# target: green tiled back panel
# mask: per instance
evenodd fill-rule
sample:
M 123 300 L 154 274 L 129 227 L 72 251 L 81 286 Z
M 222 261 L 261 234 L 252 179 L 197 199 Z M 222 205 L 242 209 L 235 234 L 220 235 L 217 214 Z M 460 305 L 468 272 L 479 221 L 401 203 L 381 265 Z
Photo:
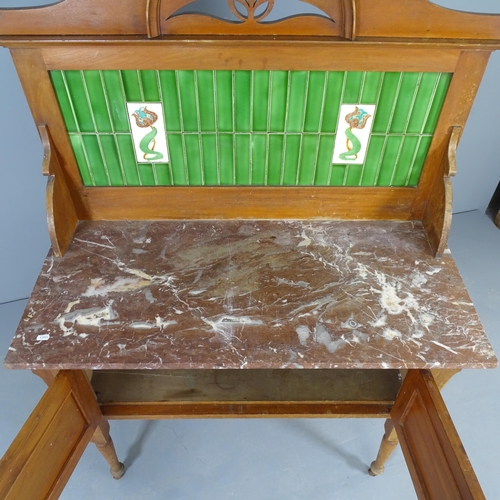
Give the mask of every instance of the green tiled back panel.
M 414 186 L 418 184 L 422 168 L 452 75 L 435 73 L 262 71 L 93 71 L 52 71 L 51 76 L 84 184 L 88 186 L 191 185 L 275 185 L 358 186 Z M 163 102 L 170 163 L 138 164 L 135 158 L 126 108 L 126 102 Z M 377 105 L 366 159 L 363 165 L 332 165 L 332 161 L 340 104 L 360 104 Z

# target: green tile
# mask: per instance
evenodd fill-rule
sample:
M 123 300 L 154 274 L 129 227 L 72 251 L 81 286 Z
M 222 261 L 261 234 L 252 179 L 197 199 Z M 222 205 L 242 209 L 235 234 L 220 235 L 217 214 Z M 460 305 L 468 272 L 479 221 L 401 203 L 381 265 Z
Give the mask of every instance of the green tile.
M 328 176 L 329 178 L 332 162 L 333 152 L 334 148 L 335 136 L 321 136 L 319 144 L 318 159 L 315 175 L 314 185 L 324 186 L 328 185 Z
M 102 75 L 104 83 L 104 87 L 107 97 L 111 114 L 111 121 L 115 132 L 130 132 L 130 127 L 128 118 L 128 114 L 121 76 L 119 71 L 107 71 L 102 71 Z
M 438 82 L 439 74 L 435 73 L 423 73 L 414 106 L 412 110 L 407 132 L 414 134 L 420 134 L 423 130 L 425 121 L 433 101 L 432 100 Z
M 111 122 L 108 110 L 108 105 L 104 91 L 100 72 L 95 70 L 89 70 L 84 72 L 84 78 L 89 98 L 91 108 L 98 132 L 113 132 Z
M 345 165 L 332 165 L 331 170 L 330 185 L 333 186 L 342 186 L 344 182 L 346 167 Z
M 234 136 L 227 134 L 221 134 L 219 138 L 220 158 L 220 177 L 221 185 L 234 185 L 233 176 L 234 169 L 233 166 L 233 144 Z
M 169 186 L 173 183 L 171 183 L 169 164 L 159 163 L 155 163 L 155 166 L 157 178 L 157 184 L 161 186 Z
M 236 132 L 249 132 L 251 129 L 251 113 L 250 109 L 251 99 L 251 88 L 252 84 L 251 73 L 250 71 L 237 71 L 234 76 L 235 94 L 235 114 Z
M 284 150 L 284 135 L 269 135 L 269 148 L 268 171 L 268 180 L 267 184 L 274 186 L 280 185 Z
M 345 183 L 346 186 L 359 186 L 361 181 L 362 169 L 362 165 L 349 165 L 347 169 L 347 173 Z
M 188 177 L 188 181 L 189 185 L 202 185 L 202 170 L 200 153 L 199 140 L 198 135 L 193 135 L 185 134 L 186 151 L 187 155 Z
M 348 72 L 347 74 L 345 88 L 342 103 L 347 104 L 357 104 L 360 102 L 362 87 L 364 80 L 364 72 Z
M 126 99 L 129 102 L 140 102 L 144 101 L 142 93 L 141 85 L 139 79 L 139 72 L 134 70 L 122 70 L 121 73 Z
M 272 71 L 272 94 L 270 127 L 272 132 L 283 132 L 285 129 L 286 107 L 287 102 L 288 82 L 289 81 L 288 72 L 284 71 Z
M 283 180 L 283 185 L 296 185 L 297 172 L 298 168 L 299 156 L 301 137 L 300 135 L 288 135 L 286 139 L 286 143 Z
M 222 132 L 233 132 L 233 93 L 232 72 L 224 70 L 222 71 L 217 71 L 216 76 L 217 102 L 218 131 Z
M 167 132 L 181 132 L 181 123 L 179 107 L 179 100 L 177 92 L 176 79 L 175 71 L 158 71 L 159 76 L 160 86 L 163 100 L 162 101 L 164 113 L 166 130 Z
M 93 123 L 92 114 L 88 102 L 85 90 L 84 83 L 81 72 L 72 70 L 64 72 L 70 96 L 78 123 L 79 130 L 82 132 L 93 132 L 95 131 Z
M 303 135 L 298 183 L 300 185 L 313 185 L 314 183 L 316 156 L 317 136 L 313 135 Z
M 218 155 L 216 135 L 214 134 L 202 134 L 202 141 L 203 153 L 204 171 L 205 185 L 215 185 L 219 184 L 218 173 Z
M 406 185 L 406 184 L 410 169 L 412 165 L 414 156 L 419 140 L 418 136 L 406 136 L 403 141 L 399 158 L 391 185 L 395 187 L 401 187 Z
M 115 142 L 114 136 L 110 135 L 101 135 L 100 138 L 101 146 L 104 157 L 104 164 L 109 176 L 110 185 L 115 186 L 124 186 L 124 181 L 120 166 L 120 158 L 119 158 Z
M 117 135 L 116 137 L 120 156 L 125 175 L 126 183 L 129 186 L 139 186 L 140 182 L 137 163 L 133 146 L 132 140 L 130 135 Z
M 361 180 L 361 186 L 374 186 L 376 182 L 380 163 L 380 159 L 383 152 L 385 141 L 385 136 L 376 136 L 372 135 L 369 143 L 366 157 L 364 165 L 364 169 Z
M 386 133 L 388 130 L 392 116 L 395 100 L 397 97 L 400 80 L 402 81 L 402 73 L 397 73 L 387 72 L 384 76 L 380 97 L 373 126 L 373 132 L 380 133 Z
M 205 132 L 216 132 L 215 123 L 215 102 L 214 79 L 214 71 L 196 71 L 198 91 L 198 98 L 200 110 L 200 116 L 201 130 Z
M 304 131 L 309 132 L 317 132 L 320 130 L 322 113 L 323 97 L 325 93 L 326 83 L 326 72 L 310 72 L 309 89 L 307 100 L 306 116 L 305 121 Z
M 236 185 L 248 185 L 250 182 L 250 134 L 238 134 L 235 136 L 236 140 Z
M 94 135 L 84 135 L 82 138 L 84 147 L 87 154 L 88 162 L 91 167 L 94 180 L 96 186 L 106 186 L 110 185 L 99 146 L 97 137 Z
M 198 131 L 198 125 L 196 101 L 194 71 L 178 71 L 178 91 L 180 92 L 181 110 L 181 117 L 183 125 L 185 131 L 190 132 Z
M 413 167 L 408 184 L 408 186 L 415 186 L 418 184 L 425 161 L 432 139 L 432 137 L 422 137 L 422 139 L 419 147 L 417 153 Z
M 265 185 L 266 175 L 266 142 L 267 144 L 266 136 L 262 134 L 253 134 L 252 139 L 252 174 L 251 185 Z
M 381 87 L 380 86 L 382 81 L 383 73 L 381 72 L 367 72 L 365 78 L 363 91 L 360 103 L 367 104 L 377 104 L 378 99 Z
M 290 78 L 290 86 L 288 108 L 288 116 L 286 126 L 286 130 L 289 132 L 302 132 L 303 130 L 305 117 L 305 103 L 307 98 L 309 77 L 308 72 L 302 71 L 292 71 Z
M 435 130 L 441 111 L 443 103 L 447 93 L 451 80 L 451 74 L 442 74 L 439 81 L 433 104 L 426 123 L 424 129 L 424 134 L 433 134 Z
M 93 186 L 94 184 L 87 161 L 85 157 L 84 149 L 81 137 L 80 135 L 69 134 L 69 138 L 72 146 L 82 179 L 83 184 L 86 186 Z
M 182 136 L 179 134 L 167 134 L 167 138 L 170 157 L 170 163 L 172 171 L 174 185 L 183 186 L 187 184 L 186 173 L 186 166 L 184 156 L 182 140 Z
M 417 73 L 404 73 L 402 79 L 397 101 L 392 121 L 390 125 L 390 133 L 402 133 L 406 132 L 406 124 L 408 123 L 412 108 L 413 103 L 417 92 L 420 79 L 420 75 Z
M 64 121 L 68 132 L 76 132 L 78 131 L 76 123 L 71 106 L 70 100 L 65 88 L 62 72 L 60 71 L 51 71 L 50 74 L 52 82 L 59 104 Z
M 252 114 L 253 116 L 253 131 L 259 131 L 263 132 L 267 131 L 268 125 L 268 115 L 270 100 L 270 71 L 254 71 L 253 95 L 254 93 Z
M 396 165 L 396 161 L 402 139 L 402 136 L 389 136 L 387 139 L 380 170 L 377 181 L 376 185 L 381 186 L 389 186 L 391 181 L 392 176 Z
M 140 76 L 140 82 L 142 86 L 144 97 L 145 102 L 160 102 L 160 96 L 157 77 L 157 71 L 149 70 L 143 70 L 139 72 Z
M 155 186 L 156 184 L 155 177 L 153 171 L 152 165 L 150 164 L 138 164 L 140 178 L 143 186 Z
M 341 102 L 342 92 L 343 91 L 345 74 L 344 72 L 328 72 L 328 81 L 325 102 L 323 121 L 322 132 L 328 132 L 332 133 L 336 131 Z

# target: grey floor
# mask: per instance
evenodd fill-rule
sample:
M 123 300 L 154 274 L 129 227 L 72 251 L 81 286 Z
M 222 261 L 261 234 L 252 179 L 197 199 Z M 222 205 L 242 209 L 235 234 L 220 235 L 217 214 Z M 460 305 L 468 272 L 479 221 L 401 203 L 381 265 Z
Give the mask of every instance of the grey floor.
M 111 425 L 117 452 L 128 468 L 126 475 L 119 481 L 112 480 L 104 461 L 92 445 L 87 449 L 62 495 L 62 499 L 165 499 L 222 500 L 236 498 L 243 500 L 288 499 L 375 499 L 396 500 L 416 498 L 400 449 L 390 458 L 384 476 L 373 478 L 366 473 L 367 467 L 376 454 L 382 433 L 383 420 L 320 420 L 271 420 L 113 421 Z M 500 499 L 500 483 L 498 469 L 500 462 L 500 370 L 468 370 L 456 376 L 444 390 L 444 398 L 486 495 L 489 500 Z M 482 321 L 496 352 L 500 354 L 500 231 L 480 212 L 471 212 L 454 216 L 450 246 Z M 0 370 L 0 455 L 3 454 L 44 391 L 44 384 L 29 372 Z M 27 301 L 0 305 L 0 353 L 6 351 Z

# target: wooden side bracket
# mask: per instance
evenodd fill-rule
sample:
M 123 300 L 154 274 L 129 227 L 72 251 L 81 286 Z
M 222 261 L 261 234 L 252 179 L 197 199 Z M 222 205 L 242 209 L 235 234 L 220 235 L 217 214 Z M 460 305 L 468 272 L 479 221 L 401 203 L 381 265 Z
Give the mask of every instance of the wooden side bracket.
M 432 251 L 436 257 L 441 257 L 447 245 L 449 233 L 451 227 L 453 194 L 452 185 L 452 179 L 456 174 L 456 152 L 462 131 L 462 127 L 454 126 L 451 131 L 448 147 L 444 156 L 442 169 L 443 173 L 443 177 L 438 179 L 432 188 L 429 200 L 423 216 L 423 223 Z
M 57 257 L 61 257 L 66 250 L 71 240 L 78 222 L 78 218 L 61 165 L 47 126 L 41 124 L 38 128 L 42 143 L 44 155 L 42 166 L 42 174 L 48 177 L 46 192 L 46 203 L 47 221 L 52 248 L 54 253 Z

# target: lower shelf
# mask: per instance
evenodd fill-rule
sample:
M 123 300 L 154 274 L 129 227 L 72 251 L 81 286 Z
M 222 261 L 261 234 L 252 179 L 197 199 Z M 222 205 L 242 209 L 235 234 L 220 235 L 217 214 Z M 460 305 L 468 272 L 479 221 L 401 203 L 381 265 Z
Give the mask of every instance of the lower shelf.
M 142 418 L 195 418 L 250 417 L 388 417 L 402 382 L 398 370 L 281 370 L 256 369 L 252 370 L 145 370 L 95 371 L 91 380 L 103 414 L 109 418 L 125 419 Z

